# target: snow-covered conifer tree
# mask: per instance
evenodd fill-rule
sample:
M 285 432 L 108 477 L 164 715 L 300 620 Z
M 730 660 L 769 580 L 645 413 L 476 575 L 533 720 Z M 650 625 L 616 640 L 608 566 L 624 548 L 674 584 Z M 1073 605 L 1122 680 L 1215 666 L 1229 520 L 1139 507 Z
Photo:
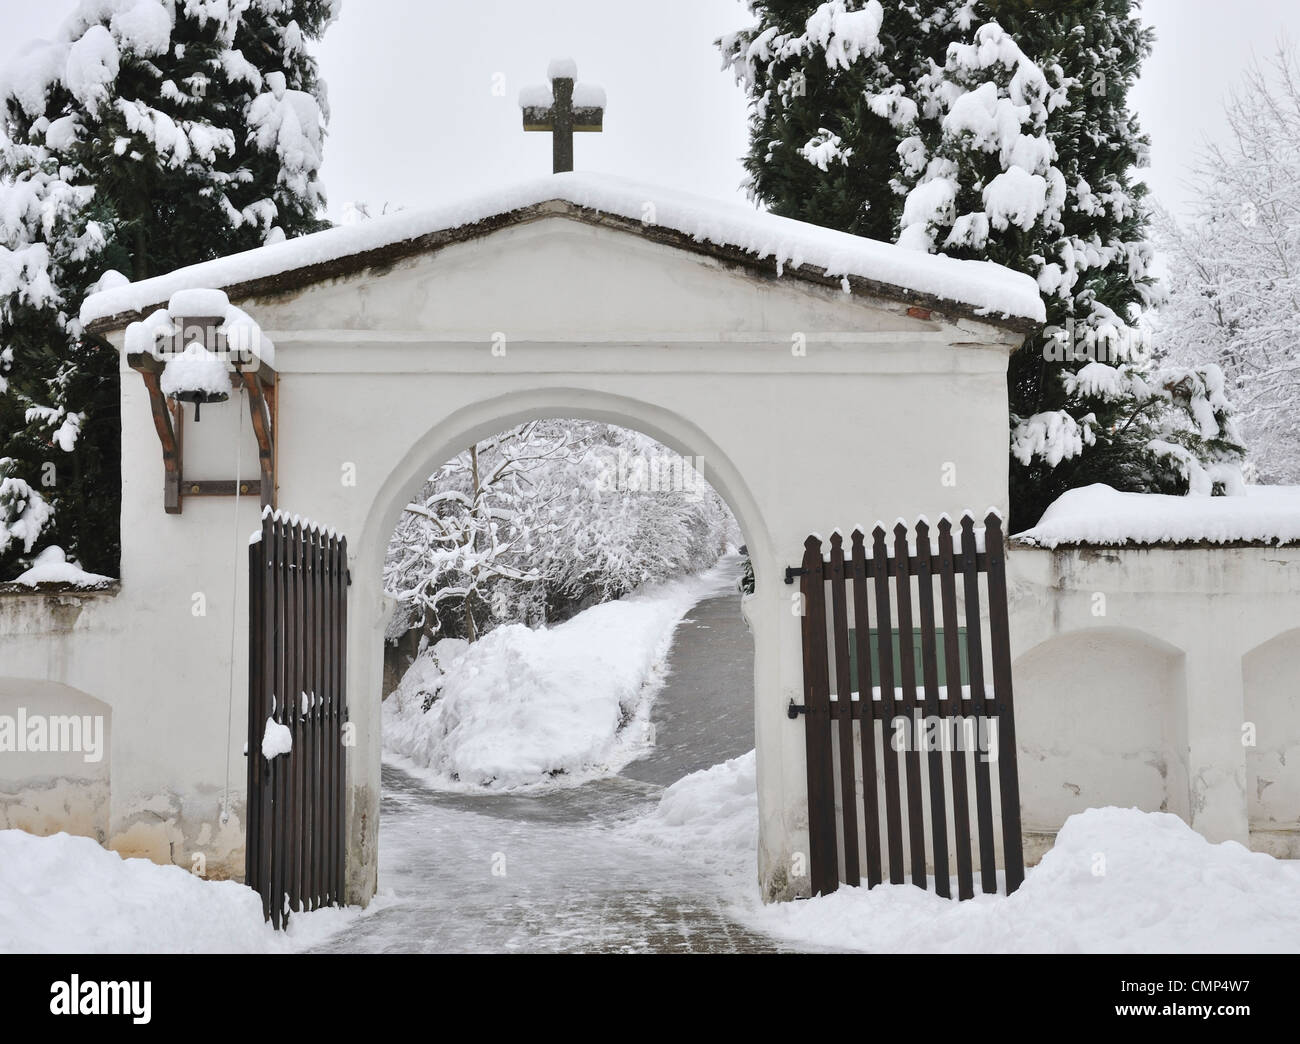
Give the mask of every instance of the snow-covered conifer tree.
M 1155 301 L 1144 187 L 1131 178 L 1148 146 L 1127 108 L 1126 97 L 1152 39 L 1136 17 L 1134 0 L 1054 0 L 1031 4 L 1005 0 L 925 0 L 883 7 L 877 0 L 753 1 L 756 26 L 718 41 L 722 52 L 751 97 L 751 149 L 746 161 L 752 195 L 776 212 L 951 256 L 993 260 L 1036 278 L 1049 315 L 1043 335 L 1015 353 L 1009 369 L 1012 526 L 1026 528 L 1064 489 L 1100 481 L 1124 490 L 1195 491 L 1236 486 L 1228 475 L 1239 452 L 1220 375 L 1210 371 L 1156 372 L 1149 364 L 1143 313 Z
M 81 300 L 106 269 L 139 278 L 324 226 L 319 170 L 327 109 L 315 61 L 304 48 L 334 17 L 339 0 L 82 0 L 53 41 L 35 41 L 0 76 L 0 483 L 0 577 L 42 545 L 58 542 L 96 572 L 116 572 L 118 480 L 117 357 L 113 351 L 84 339 L 76 318 Z M 34 494 L 45 507 L 33 514 Z

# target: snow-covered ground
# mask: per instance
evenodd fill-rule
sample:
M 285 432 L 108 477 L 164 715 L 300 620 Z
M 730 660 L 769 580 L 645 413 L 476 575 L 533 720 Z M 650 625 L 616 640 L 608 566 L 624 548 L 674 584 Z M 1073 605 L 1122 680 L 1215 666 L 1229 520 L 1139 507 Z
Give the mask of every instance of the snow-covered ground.
M 626 827 L 634 836 L 674 851 L 717 877 L 719 888 L 730 894 L 732 916 L 749 927 L 792 945 L 888 952 L 1300 952 L 1300 863 L 1251 852 L 1235 841 L 1212 845 L 1175 815 L 1116 808 L 1088 809 L 1066 821 L 1054 845 L 1013 896 L 982 896 L 966 901 L 946 900 L 910 885 L 883 885 L 873 889 L 843 887 L 831 896 L 765 906 L 759 902 L 753 882 L 757 816 L 754 794 L 754 753 L 691 775 L 666 790 L 656 811 Z
M 177 866 L 160 866 L 142 858 L 124 859 L 90 839 L 62 834 L 42 838 L 18 830 L 0 830 L 0 953 L 291 952 L 310 946 L 363 916 L 359 909 L 327 909 L 292 915 L 287 932 L 275 932 L 263 920 L 260 896 L 240 883 L 226 881 L 206 881 Z
M 475 791 L 574 786 L 590 779 L 615 774 L 650 746 L 649 712 L 664 675 L 665 661 L 677 622 L 702 598 L 734 588 L 738 559 L 728 555 L 706 573 L 641 589 L 623 598 L 589 608 L 561 625 L 534 630 L 518 623 L 501 626 L 473 644 L 446 638 L 418 659 L 383 705 L 383 736 L 387 754 L 397 764 L 441 789 Z

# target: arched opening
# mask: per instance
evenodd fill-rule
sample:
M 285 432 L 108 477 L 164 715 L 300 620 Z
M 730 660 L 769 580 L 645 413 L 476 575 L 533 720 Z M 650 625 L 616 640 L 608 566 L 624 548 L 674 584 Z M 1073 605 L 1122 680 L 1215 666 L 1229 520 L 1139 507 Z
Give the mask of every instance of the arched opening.
M 720 494 L 736 518 L 755 565 L 756 582 L 761 586 L 764 567 L 774 559 L 770 535 L 750 486 L 724 450 L 707 433 L 675 411 L 650 402 L 588 389 L 551 387 L 511 393 L 482 400 L 445 416 L 416 441 L 393 467 L 374 498 L 356 547 L 356 557 L 378 576 L 382 569 L 388 542 L 402 512 L 431 472 L 466 446 L 534 419 L 573 419 L 600 422 L 641 432 L 682 456 L 703 459 L 709 485 Z
M 765 572 L 766 540 L 742 481 L 708 439 L 665 410 L 587 392 L 560 395 L 535 392 L 472 408 L 442 424 L 397 467 L 374 505 L 358 550 L 369 580 L 353 602 L 380 617 L 365 624 L 374 654 L 364 698 L 374 713 L 375 746 L 382 746 L 379 885 L 409 896 L 429 885 L 429 903 L 377 915 L 376 932 L 401 919 L 445 949 L 565 947 L 539 909 L 551 903 L 607 913 L 571 941 L 648 931 L 681 935 L 715 929 L 729 937 L 744 937 L 673 857 L 620 827 L 656 806 L 666 787 L 681 777 L 740 756 L 726 773 L 749 775 L 748 817 L 754 821 L 754 642 L 742 613 L 739 582 L 749 562 L 751 588 Z M 489 509 L 482 474 L 501 463 L 503 431 L 545 454 L 559 433 L 574 429 L 588 442 L 578 460 L 562 447 L 528 476 L 537 496 L 555 490 L 555 475 L 543 483 L 540 473 L 554 465 L 562 485 L 605 479 L 598 495 L 561 496 L 556 504 L 573 539 L 597 542 L 604 522 L 591 514 L 603 504 L 611 510 L 609 526 L 627 525 L 601 553 L 616 560 L 631 531 L 646 523 L 710 529 L 671 543 L 655 570 L 638 561 L 608 584 L 575 582 L 573 565 L 587 553 L 579 545 L 556 574 L 529 568 L 530 553 L 556 554 L 555 534 L 539 534 L 535 517 L 514 530 L 503 517 L 495 534 L 470 504 Z M 445 573 L 457 593 L 439 601 L 435 584 L 406 599 L 416 584 L 395 585 L 395 549 L 404 537 L 416 549 L 431 531 L 458 533 L 440 545 L 443 552 L 462 544 L 468 526 L 482 539 L 486 558 L 506 544 L 504 569 L 480 556 L 475 560 L 495 582 L 467 584 L 463 557 Z M 619 500 L 638 499 L 642 517 L 628 522 Z M 670 503 L 662 512 L 646 508 L 656 496 Z M 441 522 L 421 528 L 431 508 Z M 617 902 L 624 915 L 608 917 L 610 902 Z M 386 525 L 380 565 L 374 557 Z M 750 847 L 751 881 L 758 853 Z
M 1028 650 L 1013 663 L 1022 806 L 1027 843 L 1038 855 L 1069 816 L 1090 807 L 1114 806 L 1173 812 L 1186 819 L 1189 813 L 1183 697 L 1183 657 L 1180 651 L 1143 633 L 1125 629 L 1101 628 L 1055 637 Z M 1068 698 L 1081 675 L 1089 679 L 1087 699 Z
M 1300 693 L 1295 682 L 1300 673 L 1300 628 L 1279 635 L 1248 652 L 1242 661 L 1245 720 L 1252 732 L 1246 747 L 1247 803 L 1252 846 L 1284 858 L 1300 858 Z

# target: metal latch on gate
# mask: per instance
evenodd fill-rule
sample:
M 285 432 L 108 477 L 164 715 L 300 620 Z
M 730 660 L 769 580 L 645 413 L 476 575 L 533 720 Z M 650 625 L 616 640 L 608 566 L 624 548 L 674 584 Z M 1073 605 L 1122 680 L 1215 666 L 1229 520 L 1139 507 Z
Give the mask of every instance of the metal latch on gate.
M 802 704 L 797 704 L 791 698 L 787 710 L 787 716 L 792 720 L 796 720 L 800 714 L 807 714 L 807 706 Z

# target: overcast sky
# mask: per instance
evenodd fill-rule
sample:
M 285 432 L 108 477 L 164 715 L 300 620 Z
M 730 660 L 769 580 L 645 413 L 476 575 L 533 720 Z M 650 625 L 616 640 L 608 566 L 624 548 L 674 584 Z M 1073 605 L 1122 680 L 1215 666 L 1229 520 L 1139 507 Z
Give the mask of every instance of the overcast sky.
M 744 98 L 720 65 L 712 40 L 721 33 L 746 24 L 749 15 L 741 0 L 659 0 L 654 4 L 593 0 L 344 0 L 342 17 L 328 32 L 319 52 L 331 99 L 332 117 L 323 174 L 334 218 L 348 201 L 416 207 L 550 171 L 550 135 L 522 132 L 516 98 L 519 87 L 544 80 L 548 58 L 571 55 L 578 63 L 579 79 L 605 86 L 609 101 L 604 133 L 576 136 L 575 167 L 610 172 L 717 197 L 735 197 L 742 172 L 738 161 L 745 148 Z M 1157 32 L 1157 45 L 1132 100 L 1154 145 L 1149 181 L 1158 200 L 1183 213 L 1189 200 L 1185 181 L 1200 145 L 1223 134 L 1222 102 L 1253 55 L 1266 57 L 1283 35 L 1300 42 L 1300 2 L 1278 0 L 1145 0 L 1144 16 Z M 76 0 L 0 0 L 0 63 L 29 38 L 52 34 Z

